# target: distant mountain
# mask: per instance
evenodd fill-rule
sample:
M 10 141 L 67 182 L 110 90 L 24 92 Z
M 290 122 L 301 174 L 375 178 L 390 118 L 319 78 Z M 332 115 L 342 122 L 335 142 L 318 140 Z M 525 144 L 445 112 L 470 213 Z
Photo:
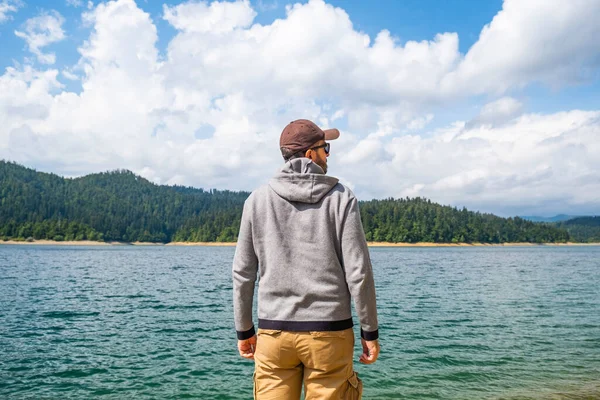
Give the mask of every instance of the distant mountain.
M 520 216 L 520 218 L 530 221 L 535 222 L 559 222 L 569 220 L 575 218 L 577 218 L 577 216 L 566 215 L 564 214 L 560 214 L 552 217 L 526 216 Z
M 73 179 L 36 171 L 14 163 L 0 160 L 0 239 L 18 239 L 83 240 L 168 242 L 175 241 L 204 242 L 230 242 L 237 240 L 243 204 L 250 193 L 200 189 L 189 187 L 157 185 L 127 170 L 104 172 Z M 360 202 L 361 217 L 367 240 L 382 242 L 435 242 L 446 243 L 469 242 L 494 243 L 519 242 L 547 243 L 568 241 L 570 237 L 564 228 L 531 222 L 518 217 L 508 219 L 437 204 L 423 198 L 389 199 Z

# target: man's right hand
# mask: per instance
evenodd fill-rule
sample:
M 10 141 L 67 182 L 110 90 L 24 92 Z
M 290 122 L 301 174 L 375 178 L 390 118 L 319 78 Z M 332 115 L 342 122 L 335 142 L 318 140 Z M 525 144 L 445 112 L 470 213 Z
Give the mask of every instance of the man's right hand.
M 366 364 L 371 364 L 376 361 L 378 357 L 380 352 L 380 348 L 378 340 L 371 341 L 367 341 L 361 337 L 362 348 L 363 346 L 363 352 L 360 357 L 359 362 Z
M 250 338 L 245 340 L 238 340 L 238 350 L 241 357 L 248 359 L 254 359 L 254 355 L 256 347 L 257 340 L 257 336 L 255 335 Z

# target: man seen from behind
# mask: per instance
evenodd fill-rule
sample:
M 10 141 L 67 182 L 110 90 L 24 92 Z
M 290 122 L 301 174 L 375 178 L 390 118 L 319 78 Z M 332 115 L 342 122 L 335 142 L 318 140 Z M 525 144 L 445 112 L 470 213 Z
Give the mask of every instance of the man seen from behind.
M 337 139 L 340 133 L 337 129 L 323 130 L 309 120 L 296 120 L 287 125 L 280 136 L 280 146 L 285 163 L 279 172 L 265 185 L 255 190 L 245 202 L 233 264 L 234 314 L 240 356 L 255 360 L 254 399 L 299 400 L 303 385 L 306 399 L 361 399 L 362 383 L 353 369 L 353 352 L 355 340 L 351 315 L 351 299 L 353 299 L 361 328 L 362 353 L 358 361 L 367 364 L 375 362 L 379 354 L 378 329 L 375 288 L 370 258 L 361 222 L 357 199 L 352 192 L 335 178 L 326 175 L 330 144 L 326 141 Z M 252 315 L 253 294 L 258 277 L 258 332 L 254 327 Z

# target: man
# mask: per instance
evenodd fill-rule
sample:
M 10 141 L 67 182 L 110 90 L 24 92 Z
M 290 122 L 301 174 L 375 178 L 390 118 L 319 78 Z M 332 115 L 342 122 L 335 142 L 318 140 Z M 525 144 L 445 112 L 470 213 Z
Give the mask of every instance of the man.
M 280 137 L 280 147 L 286 163 L 269 183 L 255 190 L 245 202 L 233 265 L 235 323 L 240 356 L 255 360 L 254 399 L 298 400 L 304 383 L 305 399 L 361 399 L 362 383 L 353 369 L 354 336 L 351 309 L 352 297 L 360 321 L 363 352 L 358 361 L 367 364 L 375 362 L 379 354 L 378 329 L 375 289 L 370 258 L 360 218 L 357 200 L 351 191 L 332 177 L 326 175 L 330 145 L 325 141 L 339 138 L 338 129 L 323 130 L 309 120 L 296 120 L 286 126 Z M 256 336 L 252 316 L 253 295 L 257 274 L 259 278 L 258 297 L 258 331 Z

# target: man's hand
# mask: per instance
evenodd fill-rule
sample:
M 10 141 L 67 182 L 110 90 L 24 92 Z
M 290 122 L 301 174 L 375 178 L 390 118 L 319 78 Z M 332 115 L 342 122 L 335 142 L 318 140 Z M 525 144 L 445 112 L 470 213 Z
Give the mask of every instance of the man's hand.
M 371 341 L 367 341 L 361 337 L 362 348 L 363 346 L 363 352 L 360 357 L 359 362 L 366 364 L 371 364 L 376 361 L 378 357 L 380 352 L 380 348 L 378 340 Z
M 250 359 L 254 359 L 254 354 L 256 347 L 257 340 L 257 336 L 255 335 L 250 338 L 243 340 L 238 340 L 238 348 L 240 356 L 244 358 Z

